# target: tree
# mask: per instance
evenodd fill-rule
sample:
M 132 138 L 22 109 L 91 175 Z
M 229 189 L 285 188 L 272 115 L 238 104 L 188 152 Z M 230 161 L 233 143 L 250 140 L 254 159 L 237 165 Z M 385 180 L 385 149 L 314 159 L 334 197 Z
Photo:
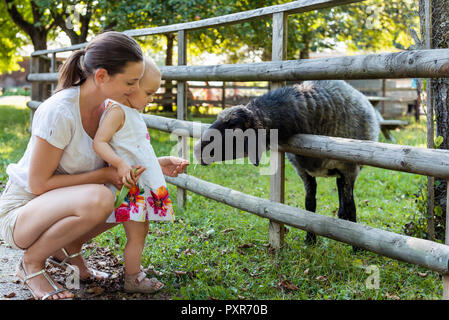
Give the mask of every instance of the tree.
M 17 2 L 13 0 L 3 0 L 4 6 L 11 20 L 27 35 L 28 35 L 32 42 L 35 50 L 45 50 L 47 47 L 47 36 L 50 30 L 56 25 L 54 21 L 49 21 L 51 20 L 49 15 L 44 9 L 39 7 L 35 1 L 27 1 Z
M 86 42 L 93 13 L 100 2 L 91 0 L 81 1 L 65 0 L 56 2 L 49 0 L 35 0 L 36 4 L 41 8 L 47 8 L 54 23 L 58 27 L 64 32 L 65 32 L 70 39 L 72 45 Z
M 446 0 L 419 0 L 420 9 L 421 28 L 421 39 L 426 39 L 424 26 L 426 18 L 424 12 L 425 2 L 430 1 L 432 27 L 431 30 L 431 47 L 436 49 L 439 48 L 449 48 L 449 12 L 449 2 Z M 449 149 L 449 79 L 445 78 L 431 79 L 431 94 L 433 106 L 435 111 L 436 131 L 435 137 L 443 137 L 442 142 L 439 146 L 440 149 Z M 446 196 L 447 184 L 445 180 L 435 179 L 434 192 L 435 198 L 435 212 L 434 216 L 435 224 L 435 237 L 440 240 L 444 240 L 445 236 L 444 232 L 445 228 L 446 210 Z
M 65 0 L 58 1 L 42 0 L 28 0 L 24 1 L 12 0 L 2 0 L 0 3 L 0 32 L 2 32 L 0 55 L 1 60 L 0 65 L 0 72 L 18 70 L 18 62 L 21 58 L 15 54 L 16 50 L 25 44 L 29 43 L 28 38 L 34 46 L 34 50 L 46 50 L 48 40 L 55 39 L 61 30 L 67 34 L 71 41 L 71 45 L 86 42 L 89 33 L 96 33 L 100 31 L 102 25 L 98 21 L 94 21 L 94 17 L 100 19 L 103 13 L 101 10 L 110 1 L 102 0 L 87 0 L 83 1 Z

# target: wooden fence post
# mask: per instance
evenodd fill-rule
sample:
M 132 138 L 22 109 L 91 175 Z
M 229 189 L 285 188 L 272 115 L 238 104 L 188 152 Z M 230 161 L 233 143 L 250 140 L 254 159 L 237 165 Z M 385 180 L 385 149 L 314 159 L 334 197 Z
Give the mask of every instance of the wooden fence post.
M 221 100 L 222 98 L 222 109 L 225 109 L 226 105 L 226 83 L 227 82 L 223 81 L 222 88 L 222 95 Z
M 177 81 L 177 119 L 182 120 L 187 120 L 187 81 Z M 187 35 L 185 30 L 179 30 L 178 33 L 178 65 L 187 65 Z M 184 136 L 178 136 L 178 156 L 182 158 L 187 159 L 188 137 Z M 185 207 L 187 194 L 186 189 L 181 188 L 177 187 L 177 203 L 178 207 Z
M 50 72 L 55 73 L 57 68 L 56 53 L 52 53 L 50 69 L 51 69 Z M 52 95 L 55 89 L 55 84 L 53 81 L 51 84 L 51 93 Z
M 31 100 L 36 101 L 43 101 L 48 98 L 51 94 L 51 89 L 49 83 L 33 82 L 31 84 Z M 49 72 L 50 67 L 49 62 L 50 62 L 47 57 L 37 56 L 31 56 L 30 63 L 30 73 L 40 73 Z M 31 130 L 32 122 L 34 117 L 35 109 L 30 109 L 30 132 Z
M 39 86 L 40 88 L 40 83 L 38 82 L 33 81 L 32 83 L 31 81 L 31 100 L 34 101 L 42 101 L 40 97 Z M 39 73 L 39 57 L 37 56 L 31 56 L 30 61 L 30 73 L 35 74 Z M 30 109 L 30 127 L 29 129 L 31 133 L 31 131 L 33 119 L 34 117 L 35 109 Z
M 282 203 L 284 202 L 285 166 L 285 152 L 279 152 L 276 145 L 276 147 L 270 149 L 270 200 Z M 280 61 L 286 59 L 287 33 L 287 14 L 283 12 L 273 14 L 272 54 L 272 61 Z M 277 250 L 282 247 L 284 239 L 285 228 L 284 224 L 270 220 L 269 225 L 269 243 L 272 248 Z M 285 85 L 285 81 L 281 82 L 272 82 L 270 87 L 271 91 L 284 85 Z

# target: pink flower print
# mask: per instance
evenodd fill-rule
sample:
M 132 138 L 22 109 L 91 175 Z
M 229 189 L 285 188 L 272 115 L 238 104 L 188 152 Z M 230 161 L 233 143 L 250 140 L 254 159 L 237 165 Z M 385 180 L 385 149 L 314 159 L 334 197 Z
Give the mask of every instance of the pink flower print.
M 127 221 L 130 219 L 130 215 L 129 208 L 126 204 L 122 204 L 120 207 L 115 209 L 115 214 L 116 222 L 122 222 Z
M 139 186 L 133 186 L 129 191 L 128 195 L 127 196 L 127 200 L 129 204 L 131 212 L 134 213 L 138 213 L 139 209 L 139 207 L 144 205 L 144 197 L 140 194 L 144 194 L 144 190 L 139 188 Z
M 147 131 L 146 136 L 146 138 L 149 142 L 151 140 L 150 137 L 149 133 Z
M 163 186 L 162 186 L 157 190 L 157 194 L 155 194 L 151 189 L 150 191 L 152 196 L 147 198 L 148 203 L 153 209 L 154 214 L 164 217 L 166 216 L 169 206 L 171 206 L 171 200 L 169 199 L 169 195 L 167 189 Z

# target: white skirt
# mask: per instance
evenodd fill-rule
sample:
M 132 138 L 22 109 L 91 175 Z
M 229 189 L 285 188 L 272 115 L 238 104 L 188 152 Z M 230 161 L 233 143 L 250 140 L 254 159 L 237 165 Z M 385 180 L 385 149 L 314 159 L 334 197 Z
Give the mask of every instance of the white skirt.
M 0 238 L 4 240 L 8 244 L 15 249 L 24 250 L 18 247 L 14 242 L 13 237 L 13 233 L 18 214 L 18 209 L 27 204 L 28 202 L 37 196 L 26 191 L 21 187 L 11 182 L 9 179 L 5 188 L 0 198 Z

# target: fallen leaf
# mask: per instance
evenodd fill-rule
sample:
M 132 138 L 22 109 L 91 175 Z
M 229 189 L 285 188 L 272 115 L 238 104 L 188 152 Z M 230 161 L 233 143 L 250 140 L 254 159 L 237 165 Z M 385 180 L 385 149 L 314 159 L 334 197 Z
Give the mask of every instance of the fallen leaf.
M 174 271 L 175 276 L 182 276 L 187 274 L 187 272 L 183 271 Z
M 419 276 L 424 278 L 428 276 L 428 272 L 423 273 L 419 272 L 418 273 Z
M 286 279 L 283 279 L 283 277 L 281 274 L 280 278 L 280 282 L 278 282 L 276 286 L 281 289 L 285 290 L 294 291 L 298 290 L 299 288 L 290 281 Z
M 326 282 L 329 280 L 325 277 L 327 276 L 319 276 L 315 278 L 317 279 L 315 280 L 323 281 L 321 282 Z
M 396 300 L 400 300 L 400 299 L 399 297 L 395 295 L 390 295 L 387 291 L 386 293 L 386 298 L 389 299 Z
M 187 248 L 189 249 L 186 249 L 183 253 L 184 255 L 188 255 L 188 256 L 192 255 L 196 253 L 193 249 Z
M 248 248 L 256 246 L 255 245 L 251 243 L 247 243 L 249 244 L 245 244 L 238 246 L 238 248 L 243 249 Z
M 94 287 L 87 289 L 87 293 L 93 293 L 97 295 L 103 293 L 104 291 L 104 289 L 100 287 L 96 286 L 98 287 Z
M 267 253 L 273 255 L 277 254 L 276 253 L 276 249 L 274 248 L 270 245 L 266 246 L 267 248 Z
M 306 275 L 310 274 L 309 273 L 309 268 L 305 269 L 307 270 L 304 270 L 303 274 Z
M 16 293 L 14 292 L 12 292 L 6 295 L 4 295 L 4 297 L 10 299 L 8 298 L 12 298 L 16 296 Z

